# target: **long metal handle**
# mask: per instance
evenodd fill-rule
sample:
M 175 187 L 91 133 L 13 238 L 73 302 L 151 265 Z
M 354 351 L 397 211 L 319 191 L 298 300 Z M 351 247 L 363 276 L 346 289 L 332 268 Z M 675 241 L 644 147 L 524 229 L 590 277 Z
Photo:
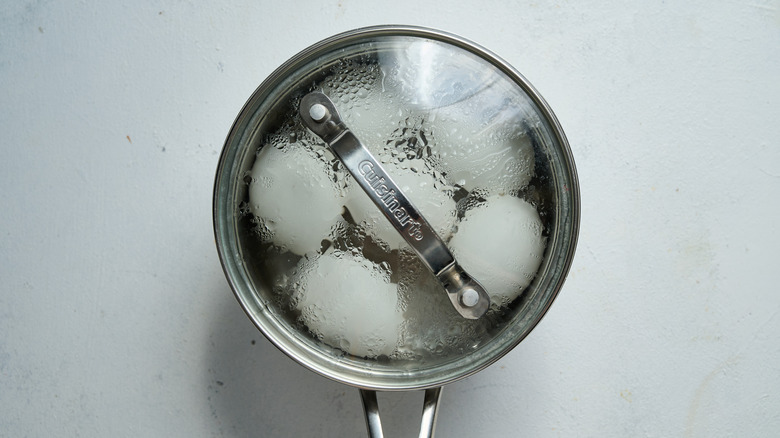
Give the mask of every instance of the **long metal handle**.
M 360 389 L 361 400 L 363 404 L 367 428 L 369 438 L 383 438 L 383 433 L 376 394 L 376 392 L 371 390 Z
M 425 396 L 423 406 L 421 426 L 419 438 L 433 438 L 442 388 L 440 387 L 425 390 Z
M 490 299 L 483 287 L 466 273 L 443 242 L 430 225 L 359 139 L 346 127 L 332 101 L 323 93 L 315 92 L 302 97 L 299 112 L 305 125 L 313 132 L 325 141 L 373 202 L 414 250 L 422 261 L 433 273 L 446 290 L 455 309 L 465 318 L 476 319 L 482 316 L 490 307 Z
M 442 387 L 425 390 L 419 438 L 434 438 L 437 414 Z M 360 389 L 361 399 L 363 404 L 369 438 L 383 438 L 383 432 L 381 424 L 377 399 L 376 392 L 372 390 Z

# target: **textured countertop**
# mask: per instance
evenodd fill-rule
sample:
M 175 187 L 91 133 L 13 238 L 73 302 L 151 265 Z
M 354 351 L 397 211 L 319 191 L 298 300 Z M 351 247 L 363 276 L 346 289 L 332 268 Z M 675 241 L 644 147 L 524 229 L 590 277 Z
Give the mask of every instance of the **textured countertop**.
M 278 351 L 257 331 L 236 302 L 220 268 L 211 225 L 212 182 L 223 140 L 244 102 L 264 78 L 293 54 L 330 35 L 366 25 L 399 23 L 429 26 L 458 34 L 490 49 L 522 72 L 550 103 L 568 136 L 578 168 L 582 195 L 581 237 L 569 280 L 544 320 L 518 347 L 490 368 L 444 389 L 438 427 L 438 436 L 619 437 L 774 436 L 780 428 L 780 298 L 775 254 L 780 246 L 780 128 L 780 2 L 643 2 L 606 6 L 600 2 L 383 2 L 331 1 L 211 3 L 163 0 L 151 2 L 4 2 L 0 9 L 0 412 L 0 436 L 344 437 L 365 435 L 358 391 L 308 372 Z M 422 401 L 422 393 L 390 393 L 379 397 L 387 436 L 414 436 Z

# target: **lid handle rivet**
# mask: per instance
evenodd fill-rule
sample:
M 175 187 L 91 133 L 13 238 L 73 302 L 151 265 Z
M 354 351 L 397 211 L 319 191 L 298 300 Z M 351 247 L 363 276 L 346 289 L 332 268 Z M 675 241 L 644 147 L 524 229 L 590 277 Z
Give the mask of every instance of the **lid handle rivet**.
M 480 297 L 479 293 L 475 289 L 471 288 L 468 288 L 463 291 L 460 299 L 462 304 L 466 307 L 473 307 L 479 303 Z
M 318 123 L 322 122 L 330 115 L 328 109 L 323 105 L 318 103 L 313 105 L 309 108 L 309 114 L 312 119 L 313 120 Z

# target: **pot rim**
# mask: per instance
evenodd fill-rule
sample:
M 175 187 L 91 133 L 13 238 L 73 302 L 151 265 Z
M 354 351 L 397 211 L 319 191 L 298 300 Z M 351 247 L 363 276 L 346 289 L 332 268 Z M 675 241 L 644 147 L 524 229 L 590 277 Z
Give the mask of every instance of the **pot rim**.
M 288 356 L 305 367 L 329 379 L 363 389 L 382 390 L 410 390 L 434 388 L 468 377 L 493 364 L 519 344 L 536 326 L 547 312 L 561 289 L 572 264 L 579 232 L 580 214 L 579 184 L 576 169 L 570 147 L 558 120 L 547 103 L 533 86 L 513 67 L 492 52 L 477 44 L 459 36 L 443 31 L 419 26 L 397 25 L 380 25 L 360 28 L 340 33 L 318 42 L 299 52 L 276 69 L 256 89 L 244 105 L 232 125 L 221 152 L 216 172 L 212 204 L 214 234 L 221 265 L 232 290 L 247 316 L 271 343 Z M 220 202 L 230 195 L 225 179 L 237 152 L 229 147 L 243 134 L 240 127 L 253 114 L 251 110 L 257 102 L 266 99 L 274 88 L 292 71 L 335 45 L 344 46 L 369 38 L 392 36 L 425 38 L 452 45 L 475 55 L 493 65 L 524 90 L 548 124 L 560 149 L 569 183 L 568 190 L 570 202 L 567 224 L 569 240 L 562 258 L 558 260 L 558 278 L 549 295 L 534 317 L 525 323 L 522 333 L 496 351 L 477 360 L 474 365 L 442 375 L 408 381 L 396 375 L 388 377 L 380 370 L 368 371 L 332 357 L 323 357 L 324 353 L 305 342 L 294 343 L 294 348 L 287 339 L 291 333 L 273 321 L 273 309 L 245 299 L 242 293 L 247 286 L 246 279 L 230 254 L 240 255 L 224 218 L 220 216 Z M 479 354 L 479 350 L 470 354 Z M 337 368 L 333 362 L 339 363 Z

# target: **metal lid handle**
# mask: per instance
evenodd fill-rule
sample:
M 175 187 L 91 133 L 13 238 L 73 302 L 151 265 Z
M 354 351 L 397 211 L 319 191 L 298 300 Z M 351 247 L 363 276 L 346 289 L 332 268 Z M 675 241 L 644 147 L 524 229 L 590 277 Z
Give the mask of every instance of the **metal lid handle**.
M 484 288 L 464 271 L 439 236 L 364 145 L 360 141 L 345 125 L 332 101 L 324 93 L 315 92 L 305 95 L 301 101 L 299 111 L 305 125 L 325 142 L 342 162 L 368 196 L 417 254 L 425 266 L 430 269 L 445 289 L 455 309 L 465 318 L 476 319 L 482 316 L 490 307 L 490 298 Z

